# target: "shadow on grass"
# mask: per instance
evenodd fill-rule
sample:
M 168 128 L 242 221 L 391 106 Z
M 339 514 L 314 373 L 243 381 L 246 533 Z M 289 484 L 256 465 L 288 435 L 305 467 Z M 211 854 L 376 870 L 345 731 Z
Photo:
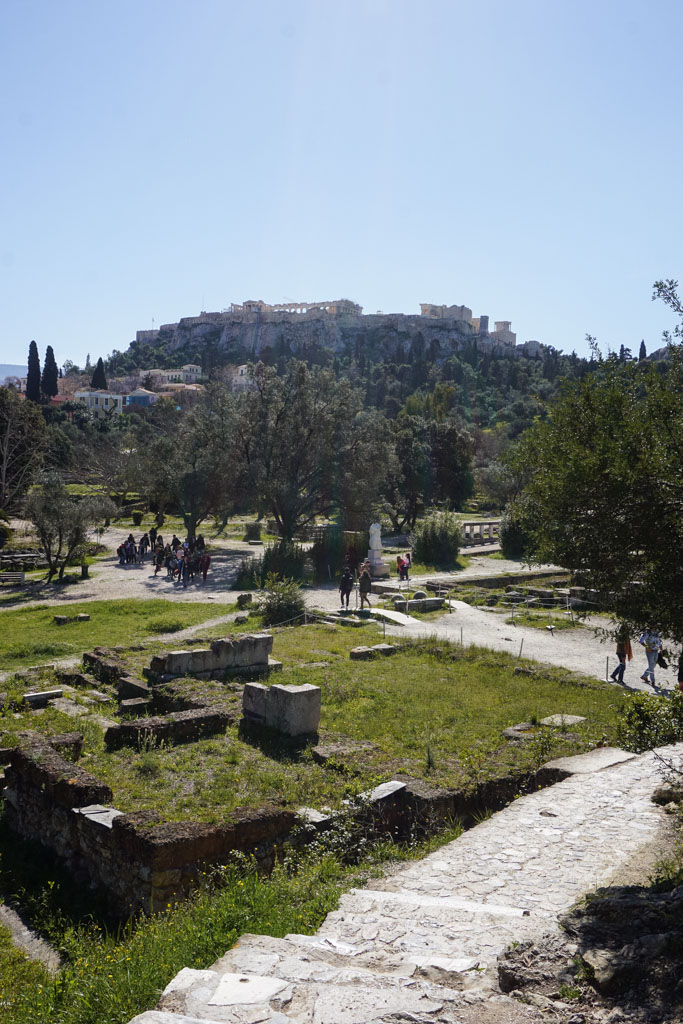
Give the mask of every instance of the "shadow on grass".
M 309 749 L 317 744 L 319 739 L 318 734 L 309 734 L 299 737 L 286 737 L 276 730 L 248 722 L 242 719 L 239 724 L 238 734 L 240 739 L 251 747 L 260 751 L 264 756 L 281 763 L 297 763 L 309 760 Z
M 58 944 L 66 926 L 94 922 L 104 927 L 116 927 L 116 919 L 109 913 L 105 896 L 76 880 L 51 851 L 37 842 L 21 839 L 8 826 L 3 816 L 0 820 L 0 895 L 6 904 L 14 909 L 26 925 L 50 942 Z

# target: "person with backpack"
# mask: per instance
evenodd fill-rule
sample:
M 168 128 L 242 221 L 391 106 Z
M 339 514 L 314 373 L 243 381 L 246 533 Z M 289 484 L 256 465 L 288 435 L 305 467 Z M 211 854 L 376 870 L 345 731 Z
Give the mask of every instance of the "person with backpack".
M 645 630 L 638 641 L 645 649 L 648 665 L 646 669 L 641 677 L 641 681 L 651 684 L 654 689 L 655 683 L 655 675 L 654 670 L 659 658 L 662 647 L 662 643 L 661 634 L 653 630 Z
M 349 608 L 349 599 L 353 586 L 353 578 L 349 566 L 347 565 L 344 570 L 339 585 L 341 607 Z

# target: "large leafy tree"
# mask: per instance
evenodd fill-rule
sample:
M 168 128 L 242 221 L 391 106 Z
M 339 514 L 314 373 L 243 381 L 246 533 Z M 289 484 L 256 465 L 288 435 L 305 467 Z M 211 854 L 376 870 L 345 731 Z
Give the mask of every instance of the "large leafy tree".
M 615 355 L 597 363 L 595 371 L 576 384 L 565 385 L 558 399 L 551 405 L 548 418 L 525 435 L 513 456 L 513 469 L 529 480 L 514 506 L 514 517 L 527 533 L 533 557 L 554 562 L 574 571 L 591 587 L 611 594 L 615 611 L 635 630 L 650 625 L 683 642 L 683 605 L 680 598 L 683 569 L 683 355 L 681 346 L 671 345 L 667 361 L 655 365 L 648 362 L 621 363 Z
M 52 346 L 48 345 L 46 351 L 45 359 L 41 381 L 41 391 L 43 398 L 49 401 L 50 398 L 57 395 L 58 391 L 58 370 Z
M 194 537 L 201 524 L 211 515 L 224 513 L 241 487 L 240 470 L 235 454 L 234 420 L 235 406 L 233 395 L 219 382 L 214 382 L 195 408 L 181 414 L 170 404 L 160 403 L 139 433 L 134 457 L 139 489 L 161 509 L 175 508 L 183 517 L 188 536 Z
M 413 529 L 417 519 L 427 506 L 436 501 L 457 509 L 473 491 L 472 464 L 473 441 L 469 433 L 461 428 L 451 419 L 438 421 L 402 414 L 393 424 L 394 457 L 389 463 L 383 488 L 384 508 L 395 530 Z
M 13 389 L 0 388 L 0 509 L 11 512 L 16 510 L 42 464 L 47 440 L 46 426 L 40 409 L 31 402 L 23 401 Z
M 30 342 L 28 357 L 28 366 L 26 390 L 26 398 L 30 401 L 38 403 L 41 399 L 41 376 L 39 355 L 35 339 Z
M 235 425 L 235 437 L 250 489 L 261 508 L 270 512 L 276 521 L 281 536 L 290 540 L 299 528 L 313 521 L 317 513 L 328 513 L 338 508 L 341 476 L 347 469 L 355 418 L 360 409 L 360 395 L 347 380 L 336 380 L 329 370 L 309 369 L 304 362 L 288 362 L 284 375 L 279 376 L 274 368 L 258 364 L 252 374 L 253 387 L 240 396 L 239 413 Z

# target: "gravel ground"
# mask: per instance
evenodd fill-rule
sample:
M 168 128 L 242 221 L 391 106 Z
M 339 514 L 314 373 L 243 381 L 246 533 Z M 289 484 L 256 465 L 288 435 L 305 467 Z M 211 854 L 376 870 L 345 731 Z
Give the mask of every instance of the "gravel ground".
M 462 641 L 466 646 L 475 645 L 502 651 L 528 658 L 562 667 L 604 680 L 607 656 L 610 673 L 616 664 L 613 641 L 601 641 L 595 630 L 611 625 L 608 619 L 597 616 L 586 619 L 582 628 L 551 633 L 543 629 L 506 625 L 504 620 L 507 615 L 490 609 L 475 608 L 460 601 L 451 601 L 451 612 L 428 622 L 417 620 L 403 627 L 387 626 L 387 633 L 415 637 L 432 636 L 454 642 Z M 150 556 L 143 564 L 119 566 L 115 549 L 129 534 L 130 528 L 109 527 L 102 539 L 110 553 L 91 567 L 89 580 L 62 587 L 41 585 L 36 588 L 35 602 L 56 606 L 69 603 L 110 599 L 145 599 L 160 598 L 172 601 L 196 601 L 215 602 L 217 606 L 234 603 L 236 595 L 232 584 L 241 559 L 261 551 L 233 537 L 212 539 L 210 545 L 212 560 L 206 583 L 198 580 L 185 587 L 166 578 L 165 569 L 155 577 Z M 472 557 L 467 568 L 458 573 L 458 579 L 487 575 L 521 574 L 530 571 L 517 562 L 480 555 Z M 339 605 L 337 583 L 331 583 L 306 590 L 308 607 L 335 611 Z M 645 667 L 645 660 L 636 644 L 633 661 L 627 666 L 625 681 L 627 688 L 652 692 L 650 687 L 640 681 L 640 673 Z M 671 667 L 666 671 L 658 670 L 657 686 L 664 691 L 676 688 L 675 669 Z M 418 587 L 424 578 L 415 576 L 411 580 L 411 588 Z M 377 603 L 377 595 L 372 595 L 373 606 Z M 203 624 L 192 631 L 201 630 Z

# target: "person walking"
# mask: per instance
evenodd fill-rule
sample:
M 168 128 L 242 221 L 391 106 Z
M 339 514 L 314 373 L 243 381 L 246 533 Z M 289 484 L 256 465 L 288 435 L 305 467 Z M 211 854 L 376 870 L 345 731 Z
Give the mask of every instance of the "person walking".
M 654 670 L 658 660 L 662 647 L 662 643 L 661 634 L 653 630 L 646 630 L 641 636 L 638 641 L 645 649 L 648 665 L 641 678 L 642 682 L 651 683 L 654 689 L 655 683 L 655 675 Z
M 364 568 L 361 574 L 359 582 L 359 589 L 361 604 L 361 610 L 363 609 L 365 600 L 366 601 L 369 609 L 371 607 L 369 596 L 372 584 L 370 574 L 367 568 Z
M 623 681 L 627 657 L 630 661 L 632 657 L 632 652 L 629 635 L 625 624 L 622 624 L 617 631 L 616 636 L 616 653 L 618 660 L 618 664 L 611 674 L 610 678 L 618 684 L 623 684 Z
M 349 598 L 353 588 L 353 578 L 349 566 L 347 565 L 344 570 L 339 585 L 341 607 L 349 608 Z
M 203 548 L 199 563 L 199 570 L 202 575 L 202 581 L 206 583 L 207 573 L 211 563 L 211 558 L 208 552 Z

